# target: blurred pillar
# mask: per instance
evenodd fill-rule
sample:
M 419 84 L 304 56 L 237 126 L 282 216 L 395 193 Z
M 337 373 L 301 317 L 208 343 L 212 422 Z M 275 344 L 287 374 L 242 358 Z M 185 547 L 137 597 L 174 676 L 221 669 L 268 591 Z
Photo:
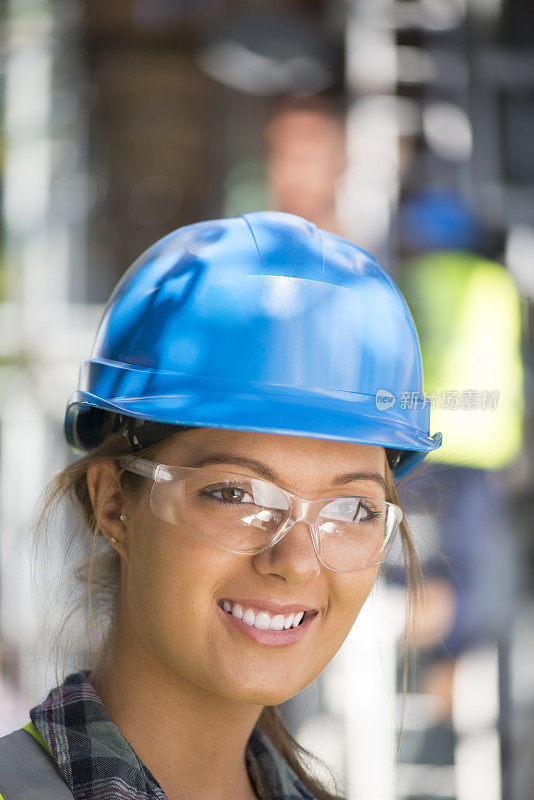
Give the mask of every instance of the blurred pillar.
M 341 660 L 343 677 L 345 748 L 345 788 L 347 800 L 369 800 L 376 797 L 382 800 L 394 800 L 396 796 L 396 781 L 395 758 L 397 709 L 396 678 L 397 642 L 401 636 L 405 618 L 405 593 L 388 588 L 379 579 L 358 617 L 337 658 Z
M 349 102 L 347 125 L 347 142 L 348 164 L 341 208 L 342 225 L 349 237 L 390 265 L 391 260 L 387 243 L 389 238 L 392 210 L 395 206 L 399 190 L 398 107 L 395 96 L 397 73 L 393 18 L 395 5 L 394 0 L 350 0 L 346 32 L 346 80 Z

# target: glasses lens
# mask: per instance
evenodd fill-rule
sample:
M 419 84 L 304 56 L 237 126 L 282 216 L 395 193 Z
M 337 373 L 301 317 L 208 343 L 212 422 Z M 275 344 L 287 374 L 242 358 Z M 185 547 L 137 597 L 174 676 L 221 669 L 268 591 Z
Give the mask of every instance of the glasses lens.
M 191 533 L 214 541 L 219 547 L 242 554 L 258 552 L 268 546 L 279 529 L 289 517 L 290 503 L 283 491 L 267 481 L 209 468 L 187 472 L 183 478 L 154 484 L 151 495 L 151 507 L 156 516 Z
M 384 501 L 360 497 L 339 497 L 324 507 L 318 517 L 317 526 L 319 537 L 318 547 L 320 556 L 324 563 L 332 569 L 338 571 L 352 571 L 381 563 L 386 556 L 393 539 L 393 535 L 397 527 L 397 507 Z

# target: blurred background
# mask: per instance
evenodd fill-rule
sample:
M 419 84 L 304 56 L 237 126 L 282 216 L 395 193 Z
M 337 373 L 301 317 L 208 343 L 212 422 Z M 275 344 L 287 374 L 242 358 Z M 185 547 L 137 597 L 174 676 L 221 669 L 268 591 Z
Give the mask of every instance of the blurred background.
M 52 686 L 50 657 L 36 642 L 47 620 L 32 571 L 28 536 L 37 499 L 45 483 L 73 457 L 63 440 L 63 413 L 111 290 L 135 257 L 158 238 L 184 224 L 268 207 L 299 214 L 373 252 L 394 275 L 412 308 L 423 350 L 425 394 L 402 402 L 432 404 L 432 431 L 442 430 L 445 444 L 400 490 L 425 573 L 426 587 L 417 622 L 418 667 L 403 698 L 404 583 L 395 561 L 387 567 L 340 653 L 319 680 L 284 706 L 284 717 L 299 741 L 334 768 L 349 800 L 523 800 L 534 793 L 534 392 L 533 388 L 534 216 L 534 5 L 532 0 L 294 0 L 10 0 L 0 5 L 0 195 L 0 735 L 26 723 L 28 711 Z M 72 662 L 84 659 L 82 643 Z

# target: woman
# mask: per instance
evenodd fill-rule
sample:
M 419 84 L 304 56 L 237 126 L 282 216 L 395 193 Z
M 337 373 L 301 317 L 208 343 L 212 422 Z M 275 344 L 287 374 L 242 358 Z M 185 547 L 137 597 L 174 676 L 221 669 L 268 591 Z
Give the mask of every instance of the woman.
M 104 312 L 91 359 L 82 364 L 79 389 L 69 400 L 64 427 L 69 445 L 87 454 L 64 470 L 51 487 L 46 510 L 65 495 L 74 497 L 85 518 L 90 608 L 102 608 L 101 643 L 95 642 L 92 668 L 71 675 L 31 712 L 28 729 L 1 740 L 4 754 L 10 747 L 9 776 L 0 770 L 0 787 L 19 790 L 30 767 L 13 769 L 15 754 L 31 746 L 42 762 L 31 772 L 41 791 L 49 778 L 76 798 L 146 798 L 236 800 L 330 797 L 299 762 L 299 748 L 282 726 L 276 707 L 311 683 L 330 662 L 352 627 L 399 529 L 406 560 L 415 558 L 393 483 L 440 443 L 440 434 L 430 437 L 428 408 L 400 400 L 422 390 L 419 346 L 409 311 L 390 277 L 371 255 L 293 215 L 260 211 L 233 219 L 200 223 L 175 231 L 144 253 L 121 279 Z

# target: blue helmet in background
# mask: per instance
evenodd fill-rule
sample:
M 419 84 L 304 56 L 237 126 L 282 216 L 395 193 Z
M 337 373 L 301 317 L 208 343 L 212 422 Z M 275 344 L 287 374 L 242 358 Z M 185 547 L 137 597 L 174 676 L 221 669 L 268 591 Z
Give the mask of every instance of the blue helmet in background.
M 90 359 L 81 364 L 79 386 L 68 402 L 65 421 L 66 438 L 72 447 L 83 452 L 98 446 L 116 426 L 133 420 L 135 433 L 152 424 L 210 427 L 300 436 L 377 445 L 396 452 L 395 476 L 403 475 L 430 451 L 441 445 L 441 434 L 429 435 L 429 407 L 401 401 L 423 391 L 420 347 L 409 309 L 389 274 L 372 256 L 342 238 L 323 231 L 297 216 L 276 212 L 256 212 L 234 218 L 202 222 L 176 230 L 149 248 L 122 277 L 106 306 Z M 134 450 L 141 439 L 128 436 Z
M 407 199 L 401 206 L 399 217 L 401 243 L 407 250 L 417 253 L 439 250 L 477 250 L 482 244 L 482 229 L 474 211 L 460 195 L 452 191 L 444 189 L 426 189 L 418 192 Z

